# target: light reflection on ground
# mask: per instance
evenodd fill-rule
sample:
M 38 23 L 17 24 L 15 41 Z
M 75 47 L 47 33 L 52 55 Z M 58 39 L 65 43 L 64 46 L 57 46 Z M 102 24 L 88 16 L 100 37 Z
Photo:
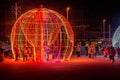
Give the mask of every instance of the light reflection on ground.
M 102 56 L 97 56 L 96 58 L 92 59 L 90 59 L 86 56 L 83 56 L 79 57 L 73 57 L 68 61 L 62 61 L 62 60 L 57 62 L 56 60 L 50 60 L 45 62 L 41 62 L 37 61 L 38 62 L 34 62 L 31 60 L 25 61 L 24 62 L 22 58 L 17 61 L 14 61 L 14 59 L 5 58 L 3 62 L 0 63 L 8 63 L 15 64 L 13 63 L 18 64 L 24 64 L 28 63 L 26 64 L 33 63 L 33 64 L 40 63 L 48 63 L 46 64 L 53 63 L 102 63 L 100 62 L 105 63 L 111 63 L 111 62 L 108 57 L 106 58 L 105 58 Z M 120 60 L 120 58 L 119 60 L 116 56 L 115 59 L 115 63 L 119 62 Z

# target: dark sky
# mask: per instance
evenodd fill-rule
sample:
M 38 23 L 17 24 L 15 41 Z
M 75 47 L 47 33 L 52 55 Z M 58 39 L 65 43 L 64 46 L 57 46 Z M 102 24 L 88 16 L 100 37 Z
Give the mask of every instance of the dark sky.
M 1 13 L 0 18 L 1 16 L 0 21 L 0 26 L 1 24 L 0 28 L 1 27 L 11 26 L 9 25 L 12 24 L 12 20 L 14 23 L 15 17 L 16 16 L 12 15 L 11 10 L 11 6 L 17 1 L 18 3 L 21 7 L 21 13 L 23 13 L 29 10 L 30 9 L 32 9 L 40 6 L 40 4 L 43 4 L 44 7 L 52 9 L 60 13 L 64 16 L 66 17 L 66 7 L 69 6 L 70 6 L 71 10 L 70 8 L 69 15 L 69 20 L 72 25 L 78 25 L 85 24 L 92 25 L 94 27 L 101 26 L 102 24 L 102 19 L 106 18 L 106 27 L 108 23 L 110 23 L 112 27 L 113 28 L 115 29 L 119 24 L 120 26 L 120 5 L 118 1 L 116 0 L 0 0 L 0 5 Z

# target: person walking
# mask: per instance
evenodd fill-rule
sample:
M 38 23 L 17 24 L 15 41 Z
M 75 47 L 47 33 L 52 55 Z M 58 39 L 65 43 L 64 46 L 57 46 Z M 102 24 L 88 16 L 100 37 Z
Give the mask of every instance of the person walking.
M 103 52 L 104 57 L 107 57 L 108 49 L 105 45 Z
M 89 43 L 88 48 L 88 57 L 91 58 L 91 45 Z
M 120 47 L 117 47 L 116 52 L 117 50 L 118 58 L 120 58 Z
M 77 44 L 76 49 L 76 53 L 79 58 L 80 56 L 80 46 L 81 45 Z
M 111 62 L 114 63 L 114 57 L 116 53 L 115 49 L 113 49 L 115 48 L 111 46 L 109 50 L 109 59 L 113 61 Z
M 17 44 L 14 48 L 15 60 L 16 62 L 18 60 L 19 54 L 19 50 Z
M 4 59 L 4 48 L 3 50 L 2 46 L 0 46 L 0 61 L 1 63 Z
M 95 55 L 96 51 L 95 53 L 95 47 L 93 43 L 91 46 L 91 58 L 94 59 Z
M 27 61 L 28 56 L 27 54 L 28 50 L 27 52 L 27 47 L 25 45 L 23 48 L 23 61 Z
M 89 58 L 93 58 L 94 59 L 95 47 L 93 44 L 89 44 L 88 49 L 88 54 Z

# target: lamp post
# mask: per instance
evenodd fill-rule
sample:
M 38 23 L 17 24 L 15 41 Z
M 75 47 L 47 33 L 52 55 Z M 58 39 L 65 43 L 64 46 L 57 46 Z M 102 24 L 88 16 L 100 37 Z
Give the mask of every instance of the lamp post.
M 109 23 L 109 41 L 111 38 L 111 25 Z
M 109 22 L 109 44 L 111 44 L 111 26 Z
M 106 19 L 103 19 L 103 39 L 105 42 L 105 25 Z
M 67 21 L 69 18 L 69 14 L 68 16 L 70 8 L 71 7 L 67 7 Z

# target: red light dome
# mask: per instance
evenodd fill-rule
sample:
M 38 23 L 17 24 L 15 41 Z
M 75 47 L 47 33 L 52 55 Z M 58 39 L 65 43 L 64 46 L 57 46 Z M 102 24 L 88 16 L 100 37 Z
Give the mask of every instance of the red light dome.
M 53 58 L 58 60 L 63 59 L 69 59 L 71 56 L 73 50 L 74 42 L 74 34 L 70 24 L 69 23 L 62 15 L 55 11 L 46 8 L 42 8 L 36 8 L 28 11 L 19 17 L 17 21 L 15 23 L 12 29 L 11 36 L 11 44 L 13 54 L 14 54 L 14 50 L 13 48 L 17 45 L 19 49 L 21 59 L 23 56 L 23 55 L 22 51 L 24 46 L 26 46 L 27 52 L 29 55 L 29 57 L 32 57 L 34 61 L 41 60 L 39 61 L 44 61 L 49 58 L 48 57 L 49 54 L 52 54 Z

